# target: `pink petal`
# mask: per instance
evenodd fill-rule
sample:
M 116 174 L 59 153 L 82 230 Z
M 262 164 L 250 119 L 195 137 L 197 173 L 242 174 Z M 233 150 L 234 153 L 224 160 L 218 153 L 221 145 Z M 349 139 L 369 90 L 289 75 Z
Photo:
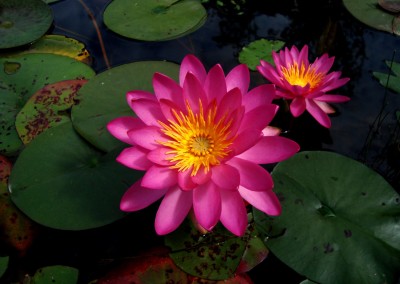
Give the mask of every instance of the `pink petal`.
M 115 160 L 127 167 L 138 170 L 145 170 L 149 169 L 152 165 L 153 164 L 149 159 L 148 161 L 147 156 L 148 150 L 145 149 L 141 147 L 130 147 L 122 150 L 122 151 Z
M 158 127 L 152 126 L 146 126 L 144 127 L 135 129 L 128 131 L 128 135 L 131 141 L 137 145 L 149 150 L 153 150 L 160 146 L 162 146 L 157 142 L 160 141 L 164 141 L 166 140 L 165 136 L 163 136 Z
M 262 134 L 265 136 L 276 136 L 280 135 L 281 131 L 281 129 L 277 127 L 269 126 L 268 126 L 262 130 Z
M 275 115 L 279 107 L 276 105 L 270 104 L 266 104 L 268 105 L 261 106 L 254 109 L 245 114 L 241 122 L 241 125 L 238 131 L 239 133 L 248 128 L 256 129 L 261 131 L 263 129 L 271 122 Z
M 206 183 L 210 180 L 211 176 L 211 171 L 206 172 L 202 169 L 200 167 L 200 169 L 196 174 L 195 176 L 192 176 L 192 181 L 197 184 L 200 185 Z
M 331 126 L 331 122 L 327 114 L 312 100 L 306 100 L 306 107 L 308 112 L 323 126 L 327 128 L 330 128 Z
M 147 153 L 147 159 L 154 163 L 159 165 L 162 166 L 171 166 L 175 164 L 173 163 L 168 160 L 167 161 L 167 157 L 173 157 L 173 155 L 171 154 L 166 154 L 172 149 L 165 147 L 158 147 L 154 149 Z
M 161 110 L 159 103 L 156 101 L 145 99 L 136 99 L 132 104 L 132 108 L 135 113 L 146 125 L 151 126 L 159 126 L 159 121 L 161 121 L 165 122 L 166 120 Z
M 243 97 L 243 106 L 245 106 L 245 111 L 248 112 L 259 106 L 271 103 L 275 96 L 275 85 L 271 84 L 265 84 L 256 87 L 251 90 L 245 95 Z
M 282 86 L 282 79 L 281 75 L 277 73 L 275 67 L 269 63 L 265 61 L 261 61 L 262 66 L 257 66 L 257 69 L 261 75 L 271 83 L 276 85 L 277 86 Z
M 243 95 L 247 93 L 250 83 L 250 74 L 248 68 L 245 64 L 241 64 L 239 65 L 238 65 L 229 72 L 226 77 L 227 91 L 229 91 L 235 88 L 239 88 L 242 94 Z
M 234 152 L 235 155 L 238 155 L 252 147 L 256 144 L 259 140 L 263 136 L 260 130 L 257 129 L 247 128 L 238 135 L 234 141 L 233 145 L 231 147 Z
M 214 99 L 216 99 L 217 103 L 221 100 L 221 98 L 225 95 L 227 91 L 224 71 L 223 71 L 222 67 L 218 64 L 211 68 L 207 75 L 204 85 L 204 89 L 206 93 L 209 102 L 210 102 Z
M 153 189 L 163 189 L 168 188 L 177 184 L 177 171 L 169 168 L 155 165 L 154 165 L 148 169 L 142 179 L 142 181 L 141 185 L 148 188 Z
M 184 109 L 185 105 L 182 94 L 182 90 L 181 86 L 172 79 L 164 75 L 159 73 L 155 73 L 153 77 L 153 86 L 155 94 L 159 102 L 164 99 L 173 102 L 180 108 L 178 109 Z
M 172 121 L 176 121 L 176 117 L 174 116 L 173 111 L 174 110 L 179 113 L 180 112 L 181 112 L 186 115 L 187 114 L 186 105 L 184 108 L 180 108 L 178 105 L 171 101 L 165 99 L 161 99 L 160 102 L 159 102 L 162 113 L 164 116 L 166 120 Z
M 138 100 L 145 99 L 143 100 L 148 100 L 156 102 L 157 100 L 155 96 L 151 93 L 147 91 L 139 90 L 133 90 L 135 91 L 130 91 L 126 93 L 126 99 L 128 104 L 132 109 L 132 105 Z
M 221 203 L 222 203 L 220 220 L 223 225 L 230 231 L 237 236 L 243 236 L 246 230 L 247 224 L 248 224 L 247 213 L 245 205 L 241 196 L 237 191 L 230 191 L 220 190 L 221 198 Z
M 259 140 L 257 144 L 243 153 L 237 156 L 239 158 L 258 164 L 266 164 L 279 162 L 287 159 L 292 156 L 300 150 L 300 146 L 294 141 L 284 137 L 276 136 L 266 136 Z
M 242 103 L 242 94 L 241 94 L 239 89 L 238 88 L 234 88 L 225 94 L 222 99 L 219 105 L 218 106 L 217 114 L 216 115 L 215 120 L 218 121 L 224 116 L 226 116 L 232 112 L 240 107 Z
M 111 121 L 107 124 L 107 130 L 116 138 L 128 144 L 133 144 L 131 140 L 128 135 L 128 131 L 134 129 L 139 128 L 145 126 L 145 124 L 139 119 L 135 117 L 127 116 L 129 117 L 120 117 L 115 119 Z
M 223 164 L 218 165 L 212 168 L 212 172 L 211 179 L 218 187 L 229 190 L 236 190 L 239 185 L 240 181 L 240 176 L 238 171 L 233 167 L 229 165 Z
M 318 101 L 334 103 L 338 103 L 345 102 L 349 101 L 351 99 L 349 97 L 341 95 L 331 95 L 325 94 L 322 96 L 318 97 Z
M 305 110 L 306 108 L 306 103 L 304 98 L 300 97 L 298 97 L 293 100 L 290 105 L 290 110 L 293 116 L 296 117 L 300 116 Z
M 200 106 L 199 102 L 201 101 L 203 105 L 203 109 L 207 107 L 208 103 L 204 89 L 199 80 L 193 74 L 189 73 L 188 73 L 183 84 L 183 93 L 184 99 L 188 101 L 190 106 L 194 113 L 198 113 L 200 108 Z
M 180 85 L 183 86 L 186 77 L 188 73 L 192 73 L 200 82 L 200 83 L 204 83 L 206 76 L 206 71 L 203 65 L 199 59 L 193 55 L 189 54 L 189 55 L 185 56 L 181 63 L 179 78 Z
M 177 187 L 169 189 L 162 201 L 157 212 L 155 220 L 155 229 L 158 235 L 163 235 L 167 234 L 178 228 L 188 214 L 192 206 L 192 191 L 182 191 Z
M 216 185 L 212 181 L 207 183 L 199 186 L 193 190 L 193 207 L 196 218 L 199 224 L 204 228 L 209 231 L 216 225 L 219 220 L 221 213 L 221 199 L 219 191 Z
M 324 112 L 328 114 L 332 114 L 336 112 L 334 108 L 332 107 L 327 103 L 320 101 L 314 100 L 314 101 L 323 111 Z
M 191 175 L 192 169 L 187 169 L 189 170 L 178 172 L 178 181 L 179 187 L 183 190 L 191 190 L 198 186 L 197 185 L 197 184 L 192 181 Z
M 167 189 L 161 190 L 154 190 L 142 187 L 141 185 L 141 179 L 136 182 L 126 191 L 121 200 L 120 205 L 120 210 L 129 212 L 136 211 L 145 208 L 159 199 L 167 192 Z
M 276 216 L 280 215 L 281 211 L 281 206 L 279 200 L 275 194 L 272 190 L 257 191 L 253 191 L 245 188 L 246 187 L 239 186 L 238 192 L 246 201 L 259 210 L 271 216 Z
M 240 185 L 254 191 L 260 191 L 269 190 L 273 188 L 273 181 L 271 176 L 266 169 L 254 163 L 235 157 L 230 160 L 226 163 L 237 169 L 240 175 Z

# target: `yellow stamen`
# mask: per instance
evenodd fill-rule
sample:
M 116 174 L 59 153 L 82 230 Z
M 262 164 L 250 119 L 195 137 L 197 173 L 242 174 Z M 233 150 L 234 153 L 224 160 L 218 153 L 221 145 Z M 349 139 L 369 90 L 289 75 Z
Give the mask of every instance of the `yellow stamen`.
M 194 113 L 188 102 L 186 102 L 187 114 L 173 110 L 172 111 L 175 120 L 168 120 L 169 124 L 159 122 L 162 127 L 162 132 L 171 139 L 170 140 L 158 143 L 164 146 L 168 147 L 172 150 L 166 152 L 168 160 L 174 164 L 170 167 L 183 171 L 192 169 L 191 175 L 194 176 L 202 168 L 204 172 L 208 172 L 211 166 L 218 165 L 222 158 L 226 157 L 231 151 L 229 147 L 232 143 L 235 137 L 229 137 L 230 133 L 230 127 L 232 123 L 232 119 L 228 119 L 226 114 L 216 122 L 217 106 L 215 99 L 207 111 L 204 110 L 201 99 L 199 102 L 199 113 Z
M 318 85 L 319 85 L 325 74 L 321 73 L 317 73 L 315 69 L 312 64 L 307 67 L 307 69 L 303 63 L 299 68 L 298 63 L 294 63 L 294 64 L 288 67 L 281 67 L 281 70 L 285 79 L 292 85 L 297 85 L 303 87 L 310 83 L 311 89 Z

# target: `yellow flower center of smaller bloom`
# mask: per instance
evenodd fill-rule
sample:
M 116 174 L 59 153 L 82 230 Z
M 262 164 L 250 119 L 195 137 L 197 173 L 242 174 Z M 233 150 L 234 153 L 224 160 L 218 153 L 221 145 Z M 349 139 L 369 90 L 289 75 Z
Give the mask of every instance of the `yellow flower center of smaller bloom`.
M 288 67 L 280 67 L 285 80 L 292 85 L 297 85 L 303 87 L 310 83 L 311 89 L 319 85 L 322 79 L 324 78 L 325 74 L 321 73 L 317 73 L 315 69 L 312 64 L 307 67 L 302 63 L 300 67 L 297 63 L 295 63 Z
M 162 127 L 161 131 L 170 138 L 168 141 L 161 141 L 157 143 L 172 149 L 166 152 L 167 156 L 167 160 L 173 163 L 172 168 L 181 171 L 192 169 L 191 175 L 194 176 L 201 168 L 206 172 L 210 171 L 210 167 L 220 164 L 221 159 L 227 156 L 231 150 L 229 147 L 232 143 L 235 137 L 229 137 L 232 120 L 227 119 L 225 114 L 216 122 L 217 105 L 214 99 L 207 111 L 204 110 L 201 100 L 199 100 L 199 113 L 194 113 L 188 102 L 186 102 L 187 114 L 173 110 L 172 111 L 175 120 L 168 120 L 169 124 L 159 122 Z

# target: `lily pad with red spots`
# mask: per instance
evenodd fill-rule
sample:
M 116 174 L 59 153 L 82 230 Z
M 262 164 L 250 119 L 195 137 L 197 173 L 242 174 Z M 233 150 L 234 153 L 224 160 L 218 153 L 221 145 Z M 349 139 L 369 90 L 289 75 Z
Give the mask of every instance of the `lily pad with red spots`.
M 8 185 L 8 179 L 11 172 L 12 164 L 10 160 L 7 157 L 0 155 L 0 184 Z
M 87 65 L 76 60 L 65 56 L 50 54 L 28 54 L 10 58 L 0 58 L 0 154 L 7 156 L 12 156 L 17 154 L 23 147 L 23 143 L 18 134 L 15 125 L 15 120 L 17 115 L 31 96 L 46 85 L 61 81 L 75 79 L 89 79 L 95 75 L 94 70 Z
M 78 91 L 88 80 L 67 80 L 48 85 L 38 91 L 27 101 L 25 105 L 18 114 L 16 118 L 16 128 L 19 135 L 24 144 L 27 144 L 39 134 L 49 128 L 65 122 L 70 122 L 70 116 L 68 111 L 75 103 L 74 99 Z
M 235 274 L 246 272 L 264 260 L 268 253 L 267 249 L 260 239 L 258 241 L 258 234 L 252 222 L 251 222 L 244 236 L 239 238 L 228 231 L 219 223 L 213 230 L 214 231 L 205 234 L 197 229 L 192 222 L 186 221 L 175 231 L 169 234 L 165 238 L 165 243 L 171 250 L 170 255 L 177 266 L 187 273 L 196 277 L 202 278 L 215 281 L 228 279 L 234 277 Z

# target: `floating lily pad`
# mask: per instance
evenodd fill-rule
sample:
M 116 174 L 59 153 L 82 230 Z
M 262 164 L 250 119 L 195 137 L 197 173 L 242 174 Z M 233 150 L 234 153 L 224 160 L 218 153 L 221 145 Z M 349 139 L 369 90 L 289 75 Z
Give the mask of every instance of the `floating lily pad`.
M 282 202 L 282 214 L 278 217 L 269 217 L 258 210 L 254 212 L 257 228 L 267 239 L 266 244 L 272 253 L 297 272 L 318 283 L 395 283 L 400 263 L 400 196 L 381 176 L 361 163 L 336 153 L 320 151 L 307 151 L 299 153 L 287 160 L 280 163 L 274 168 L 272 175 L 275 182 L 275 191 Z
M 240 238 L 233 235 L 229 232 L 220 224 L 215 227 L 211 233 L 203 234 L 187 219 L 178 229 L 165 237 L 165 244 L 172 249 L 170 255 L 177 266 L 187 273 L 194 276 L 211 280 L 222 280 L 232 278 L 236 273 L 245 272 L 254 266 L 259 263 L 260 257 L 264 259 L 268 252 L 264 245 L 258 242 L 257 232 L 253 226 L 250 225 L 244 236 Z M 256 259 L 250 259 L 252 255 Z
M 207 13 L 205 9 L 199 1 L 195 0 L 142 0 L 135 1 L 127 0 L 114 0 L 105 8 L 103 20 L 106 26 L 111 30 L 123 36 L 134 39 L 146 41 L 162 41 L 169 40 L 183 36 L 193 32 L 202 26 L 205 22 L 207 17 Z
M 58 229 L 73 230 L 79 230 L 93 228 L 105 225 L 121 218 L 125 215 L 119 208 L 119 203 L 123 194 L 129 186 L 141 177 L 141 173 L 125 167 L 116 162 L 115 159 L 120 150 L 106 154 L 100 152 L 89 144 L 77 134 L 70 123 L 65 123 L 55 127 L 51 128 L 36 137 L 21 153 L 15 163 L 9 179 L 9 186 L 12 200 L 20 210 L 33 220 L 42 225 Z
M 278 51 L 284 46 L 285 42 L 276 40 L 273 41 L 265 39 L 261 39 L 252 42 L 248 45 L 242 48 L 241 52 L 239 54 L 239 62 L 247 65 L 249 69 L 256 71 L 256 66 L 260 65 L 260 59 L 264 60 L 272 64 L 274 64 L 272 57 L 272 51 Z
M 373 72 L 374 77 L 378 79 L 381 85 L 388 88 L 397 93 L 400 93 L 400 63 L 394 62 L 386 61 L 386 64 L 390 69 L 393 73 L 392 74 L 388 74 L 379 72 Z
M 45 85 L 64 80 L 89 78 L 94 76 L 95 72 L 87 65 L 71 58 L 63 56 L 51 54 L 26 54 L 26 55 L 10 58 L 0 58 L 0 153 L 8 156 L 17 154 L 23 145 L 23 143 L 19 137 L 15 125 L 15 120 L 18 113 L 22 108 L 30 97 L 37 91 L 45 86 Z
M 73 284 L 78 283 L 78 279 L 79 273 L 78 269 L 72 267 L 59 265 L 55 265 L 53 266 L 49 266 L 41 268 L 36 271 L 32 279 L 31 283 L 36 284 L 50 284 L 54 283 L 63 284 Z
M 49 6 L 41 0 L 0 0 L 0 47 L 1 49 L 19 46 L 30 43 L 38 39 L 46 33 L 50 27 L 53 21 L 53 15 Z
M 67 112 L 75 103 L 74 99 L 78 91 L 88 80 L 67 80 L 47 85 L 32 96 L 18 114 L 15 122 L 17 131 L 24 144 L 28 143 L 38 135 L 47 129 L 63 123 L 71 121 L 69 113 Z
M 384 9 L 379 5 L 377 0 L 343 0 L 343 3 L 346 9 L 357 19 L 370 27 L 397 35 L 400 35 L 400 24 L 398 14 L 392 13 Z
M 23 54 L 34 53 L 49 53 L 67 56 L 86 63 L 90 62 L 89 57 L 89 53 L 86 49 L 84 44 L 72 38 L 67 37 L 60 35 L 45 35 L 37 41 L 25 49 L 11 52 L 7 51 L 0 54 L 0 56 L 5 57 L 18 56 Z
M 93 78 L 79 90 L 77 99 L 80 101 L 78 105 L 73 106 L 71 115 L 73 124 L 77 131 L 91 143 L 100 149 L 105 151 L 109 151 L 115 147 L 123 145 L 120 141 L 116 139 L 107 131 L 106 126 L 108 122 L 117 117 L 124 116 L 133 116 L 134 114 L 128 105 L 126 99 L 126 93 L 131 90 L 142 90 L 153 91 L 152 84 L 152 80 L 154 72 L 160 72 L 177 80 L 180 66 L 174 63 L 159 61 L 142 61 L 118 66 L 97 75 Z

